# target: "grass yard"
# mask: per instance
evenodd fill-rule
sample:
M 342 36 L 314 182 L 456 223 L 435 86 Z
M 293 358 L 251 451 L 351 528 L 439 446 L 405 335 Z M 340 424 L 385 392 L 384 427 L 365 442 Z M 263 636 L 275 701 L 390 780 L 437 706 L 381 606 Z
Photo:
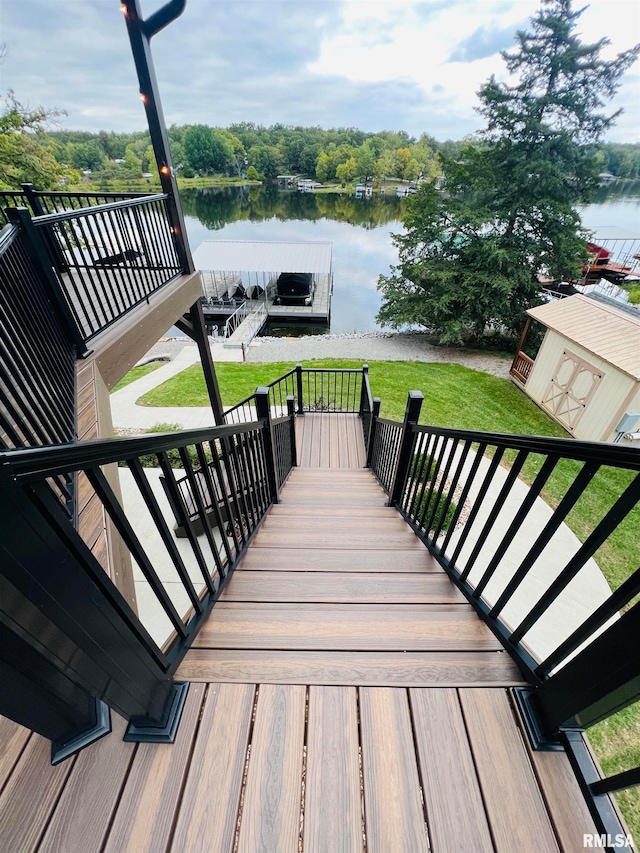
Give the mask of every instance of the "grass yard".
M 403 420 L 408 390 L 421 390 L 425 397 L 420 420 L 425 424 L 503 433 L 566 437 L 567 433 L 509 381 L 459 365 L 419 362 L 379 361 L 368 364 L 373 395 L 381 398 L 381 416 L 396 420 Z M 630 474 L 612 469 L 600 470 L 566 521 L 582 542 L 593 528 L 593 517 L 600 517 L 631 480 Z M 640 527 L 640 509 L 636 509 L 595 556 L 614 590 L 640 565 L 640 549 L 636 532 Z M 216 367 L 221 395 L 225 406 L 231 406 L 250 395 L 257 386 L 269 383 L 292 368 L 293 363 L 219 363 Z M 137 401 L 141 406 L 203 406 L 209 404 L 201 366 L 194 365 L 146 394 Z M 582 465 L 566 459 L 558 465 L 542 493 L 547 503 L 556 507 Z M 360 362 L 325 359 L 304 364 L 315 367 L 361 367 Z M 523 471 L 525 481 L 532 482 L 541 464 L 541 457 L 531 457 Z
M 160 362 L 154 362 L 140 366 L 132 368 L 111 390 L 110 394 L 115 392 L 159 368 L 163 364 Z
M 425 397 L 420 421 L 431 425 L 505 433 L 567 437 L 567 433 L 509 381 L 457 365 L 414 362 L 369 362 L 370 381 L 373 395 L 381 398 L 381 416 L 402 421 L 409 390 L 421 390 Z M 590 737 L 606 775 L 640 765 L 640 705 L 634 705 L 590 730 Z M 640 564 L 640 508 L 636 507 L 594 557 L 612 588 L 616 589 Z M 632 479 L 631 473 L 605 468 L 599 471 L 567 519 L 568 525 L 582 542 L 593 529 L 593 519 L 600 519 Z M 216 366 L 222 399 L 227 407 L 233 405 L 251 394 L 257 386 L 269 383 L 294 367 L 289 363 L 253 364 L 221 363 Z M 209 405 L 201 367 L 196 364 L 143 396 L 137 403 L 149 406 L 190 406 Z M 549 505 L 556 506 L 581 468 L 581 463 L 565 460 L 557 466 L 541 494 Z M 640 790 L 636 788 L 616 795 L 632 832 L 640 840 Z M 360 367 L 361 363 L 327 359 L 305 364 L 314 367 Z M 542 462 L 541 457 L 530 457 L 523 471 L 524 480 L 531 483 Z

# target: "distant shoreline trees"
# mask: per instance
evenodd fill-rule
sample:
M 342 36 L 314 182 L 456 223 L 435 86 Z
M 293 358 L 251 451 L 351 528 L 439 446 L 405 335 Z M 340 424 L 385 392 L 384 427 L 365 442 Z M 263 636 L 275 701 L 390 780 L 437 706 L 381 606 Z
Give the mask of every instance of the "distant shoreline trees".
M 281 174 L 293 174 L 315 178 L 323 183 L 348 183 L 353 180 L 381 182 L 391 178 L 411 183 L 421 177 L 431 181 L 441 174 L 443 157 L 457 159 L 465 143 L 461 141 L 440 142 L 425 133 L 416 139 L 403 131 L 367 133 L 354 128 L 327 129 L 276 124 L 268 127 L 246 122 L 231 125 L 227 128 L 213 128 L 206 125 L 171 126 L 168 131 L 174 165 L 180 176 L 244 177 L 251 166 L 260 180 L 270 180 Z M 145 174 L 158 175 L 149 134 L 145 131 L 129 133 L 48 130 L 42 122 L 38 130 L 26 129 L 24 140 L 34 160 L 30 170 L 25 157 L 25 169 L 3 170 L 3 164 L 10 165 L 11 154 L 7 128 L 0 127 L 0 147 L 0 180 L 4 185 L 18 188 L 20 182 L 30 180 L 39 187 L 58 185 L 59 179 L 78 180 L 83 172 L 98 182 L 138 180 Z M 598 170 L 621 178 L 640 179 L 640 145 L 612 144 L 601 145 L 594 154 Z M 0 118 L 10 125 L 15 115 L 7 101 Z

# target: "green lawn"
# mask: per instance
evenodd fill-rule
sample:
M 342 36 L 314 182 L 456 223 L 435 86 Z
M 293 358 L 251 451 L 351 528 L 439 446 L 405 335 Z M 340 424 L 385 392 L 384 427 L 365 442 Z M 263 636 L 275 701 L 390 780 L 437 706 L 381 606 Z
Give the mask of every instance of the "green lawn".
M 457 365 L 413 362 L 369 362 L 370 381 L 373 395 L 381 398 L 381 416 L 402 420 L 409 390 L 421 390 L 425 396 L 420 422 L 440 426 L 507 433 L 567 437 L 567 433 L 509 381 Z M 605 772 L 609 774 L 640 764 L 640 706 L 633 706 L 592 729 L 590 735 Z M 636 507 L 595 556 L 612 589 L 616 589 L 640 565 L 640 508 Z M 567 519 L 567 523 L 582 542 L 593 529 L 594 519 L 599 520 L 631 480 L 630 474 L 612 469 L 601 469 Z M 220 363 L 216 366 L 222 399 L 229 407 L 251 394 L 257 386 L 271 382 L 295 365 L 287 363 L 255 364 Z M 209 405 L 201 367 L 193 366 L 150 392 L 137 402 L 150 406 L 188 406 Z M 542 493 L 548 504 L 556 506 L 580 469 L 580 463 L 565 460 L 558 465 Z M 619 795 L 620 804 L 632 831 L 640 839 L 640 791 L 636 788 Z M 327 359 L 311 362 L 305 366 L 324 367 L 360 367 L 361 363 Z M 532 456 L 523 470 L 524 479 L 531 482 L 539 469 L 542 459 Z
M 438 426 L 520 434 L 565 437 L 567 433 L 509 381 L 458 365 L 415 362 L 379 361 L 368 364 L 373 395 L 381 398 L 381 416 L 402 421 L 409 390 L 421 390 L 425 397 L 420 422 Z M 602 516 L 631 479 L 632 475 L 612 469 L 601 469 L 566 521 L 582 542 L 591 531 L 594 518 Z M 635 509 L 595 557 L 614 590 L 640 563 L 640 551 L 636 532 L 640 527 L 640 509 Z M 221 363 L 216 366 L 221 395 L 226 406 L 231 406 L 250 395 L 257 386 L 269 383 L 292 368 L 294 364 L 281 362 L 267 364 Z M 150 406 L 203 406 L 209 404 L 201 367 L 195 364 L 138 399 L 138 404 Z M 556 506 L 581 468 L 579 463 L 566 460 L 558 465 L 542 494 L 550 506 Z M 360 362 L 326 359 L 310 362 L 305 366 L 324 367 L 360 367 Z M 532 482 L 542 462 L 541 457 L 531 457 L 523 471 L 525 480 Z
M 113 393 L 135 381 L 152 372 L 161 366 L 161 362 L 153 362 L 141 366 L 133 368 L 112 388 L 110 393 Z

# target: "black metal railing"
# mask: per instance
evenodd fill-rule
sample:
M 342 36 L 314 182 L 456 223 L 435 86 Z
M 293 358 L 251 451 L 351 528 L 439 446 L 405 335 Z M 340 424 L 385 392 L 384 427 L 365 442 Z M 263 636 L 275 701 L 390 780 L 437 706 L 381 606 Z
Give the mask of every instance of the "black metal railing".
M 367 364 L 360 369 L 324 368 L 305 368 L 299 364 L 268 385 L 270 405 L 274 415 L 280 416 L 287 411 L 287 398 L 292 395 L 295 400 L 297 414 L 328 412 L 332 413 L 356 413 L 362 416 L 366 424 L 367 436 L 371 425 L 371 415 L 373 404 L 368 383 Z M 248 419 L 255 417 L 255 395 L 252 394 L 224 412 L 225 423 L 241 423 Z
M 640 530 L 640 455 L 635 448 L 565 439 L 499 434 L 418 425 L 422 395 L 411 391 L 403 424 L 373 416 L 373 447 L 369 464 L 396 507 L 518 664 L 532 687 L 521 698 L 523 712 L 535 738 L 560 737 L 579 776 L 595 821 L 604 833 L 617 825 L 613 809 L 604 794 L 640 783 L 640 767 L 601 781 L 593 767 L 580 730 L 601 721 L 640 698 L 640 663 L 633 651 L 640 626 L 640 567 L 612 591 L 592 558 L 604 553 L 621 530 Z M 582 529 L 572 548 L 558 548 L 557 534 L 569 517 L 580 518 Z M 640 541 L 635 537 L 627 559 L 635 567 L 640 561 Z M 585 571 L 590 572 L 589 591 L 576 608 Z M 610 496 L 604 507 L 594 496 L 594 489 Z M 552 505 L 537 500 L 544 496 Z
M 287 400 L 289 396 L 296 396 L 297 386 L 297 378 L 296 367 L 265 386 L 269 389 L 269 404 L 271 412 L 274 416 L 283 416 L 287 411 Z M 225 410 L 223 414 L 226 424 L 242 423 L 256 418 L 256 405 L 255 392 L 237 404 Z
M 65 703 L 73 705 L 68 688 L 69 680 L 126 717 L 158 725 L 174 692 L 172 677 L 274 498 L 273 484 L 286 473 L 281 463 L 276 474 L 271 424 L 265 419 L 254 423 L 140 437 L 0 452 L 1 511 L 0 524 L 4 553 L 0 566 L 0 589 L 8 581 L 18 589 L 23 582 L 24 593 L 3 598 L 3 607 L 15 624 L 31 631 L 40 620 L 38 647 L 54 664 L 41 676 L 53 693 L 63 691 Z M 122 596 L 47 486 L 51 478 L 85 476 L 129 557 L 145 580 L 135 584 L 138 591 L 137 612 Z M 42 708 L 34 710 L 29 700 L 22 710 L 32 727 L 49 738 L 60 700 L 44 699 Z M 120 483 L 124 499 L 119 498 L 102 469 L 113 463 L 120 465 Z M 286 455 L 286 439 L 283 435 L 282 460 Z M 279 444 L 281 423 L 276 423 Z
M 396 468 L 402 433 L 402 425 L 387 419 L 376 417 L 375 422 L 375 428 L 373 436 L 369 465 L 385 492 L 389 494 L 392 486 L 394 473 Z
M 296 446 L 294 398 L 292 394 L 287 399 L 288 414 L 284 417 L 272 419 L 271 424 L 272 438 L 274 453 L 277 489 L 279 493 L 291 471 L 297 464 L 297 453 Z
M 70 212 L 100 205 L 108 205 L 117 202 L 143 198 L 149 198 L 150 194 L 143 192 L 124 193 L 110 192 L 55 192 L 35 191 L 29 196 L 30 204 L 34 216 L 45 214 Z
M 368 370 L 368 365 L 364 364 L 362 370 L 363 376 L 361 388 L 361 397 L 359 414 L 362 420 L 363 439 L 366 452 L 368 456 L 372 435 L 371 434 L 374 411 L 374 399 L 371 391 Z
M 296 400 L 298 412 L 357 413 L 361 412 L 363 373 L 362 369 L 301 368 L 297 365 L 297 389 Z
M 7 224 L 9 219 L 5 211 L 8 208 L 25 207 L 29 208 L 29 202 L 27 194 L 25 192 L 15 191 L 0 191 L 0 224 Z
M 0 233 L 0 447 L 10 448 L 31 447 L 73 441 L 75 428 L 75 349 L 64 334 L 55 312 L 55 303 L 42 288 L 37 262 L 33 257 L 25 234 L 18 224 L 9 224 Z M 50 482 L 68 513 L 72 513 L 72 481 L 62 474 Z
M 87 207 L 73 211 L 47 214 L 33 219 L 33 224 L 47 246 L 60 288 L 84 340 L 89 340 L 180 274 L 181 270 L 169 224 L 165 195 L 155 195 Z
M 148 197 L 150 193 L 140 192 L 119 193 L 115 192 L 82 192 L 38 191 L 31 183 L 23 183 L 21 191 L 0 191 L 0 214 L 4 221 L 8 221 L 4 211 L 9 207 L 24 207 L 29 210 L 30 215 L 34 217 L 50 213 L 61 213 L 126 200 Z

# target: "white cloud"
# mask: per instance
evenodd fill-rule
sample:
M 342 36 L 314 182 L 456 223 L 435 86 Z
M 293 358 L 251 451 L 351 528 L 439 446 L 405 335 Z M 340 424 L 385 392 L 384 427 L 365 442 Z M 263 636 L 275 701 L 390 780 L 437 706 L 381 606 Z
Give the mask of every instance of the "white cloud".
M 235 121 L 333 126 L 356 126 L 365 130 L 404 129 L 414 136 L 426 131 L 440 139 L 459 138 L 479 128 L 481 120 L 474 112 L 478 88 L 493 73 L 502 76 L 505 67 L 495 51 L 510 46 L 510 34 L 538 9 L 538 0 L 395 0 L 350 0 L 343 2 L 320 0 L 189 0 L 182 16 L 153 40 L 153 50 L 167 122 L 225 125 Z M 62 126 L 91 130 L 133 130 L 145 127 L 132 57 L 122 17 L 115 0 L 0 0 L 3 35 L 10 53 L 0 69 L 0 89 L 13 88 L 21 101 L 67 109 L 69 116 Z M 627 48 L 640 39 L 638 0 L 593 0 L 578 24 L 584 40 L 596 41 L 605 33 L 612 41 L 611 53 Z M 630 71 L 613 106 L 627 110 L 609 138 L 631 141 L 640 139 L 640 64 Z M 157 0 L 144 1 L 145 14 L 158 5 Z

